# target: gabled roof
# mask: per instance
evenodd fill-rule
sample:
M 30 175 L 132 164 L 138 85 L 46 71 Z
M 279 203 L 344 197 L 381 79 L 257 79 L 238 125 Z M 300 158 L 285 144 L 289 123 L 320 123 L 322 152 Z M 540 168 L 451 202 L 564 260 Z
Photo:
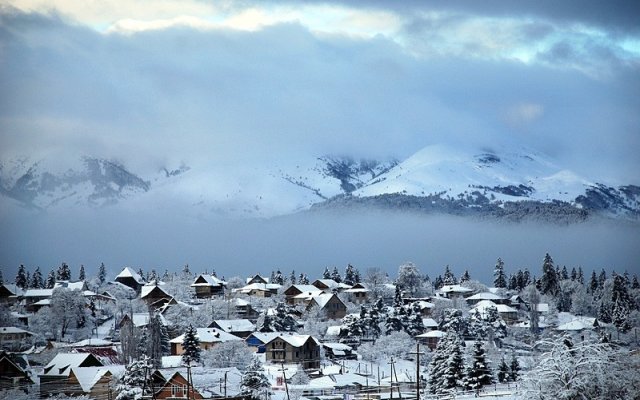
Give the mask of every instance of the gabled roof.
M 164 291 L 161 287 L 154 285 L 145 285 L 141 287 L 140 298 L 143 299 L 148 296 L 154 291 L 160 291 L 165 297 L 170 298 L 171 296 Z
M 416 336 L 416 338 L 432 338 L 437 337 L 437 338 L 446 336 L 446 332 L 438 330 L 433 330 Z
M 80 290 L 82 291 L 86 289 L 86 284 L 84 280 L 75 282 L 65 281 L 56 281 L 53 289 L 62 288 L 66 288 L 70 290 Z
M 228 283 L 220 279 L 215 276 L 207 274 L 202 274 L 195 278 L 193 283 L 190 285 L 191 287 L 208 286 L 226 286 Z
M 255 330 L 256 326 L 250 321 L 246 319 L 232 319 L 228 320 L 214 320 L 211 325 L 216 324 L 223 330 L 228 333 L 235 332 L 251 332 Z
M 288 343 L 292 346 L 297 348 L 304 346 L 305 343 L 310 340 L 316 345 L 320 345 L 319 341 L 313 337 L 309 335 L 304 335 L 289 333 L 279 333 L 277 336 L 265 344 L 272 342 L 273 340 L 280 339 Z
M 87 366 L 104 366 L 100 360 L 90 353 L 58 353 L 45 367 L 43 371 L 43 375 L 52 376 L 62 375 L 68 377 L 72 369 Z
M 472 289 L 467 288 L 460 285 L 444 285 L 440 290 L 440 292 L 445 293 L 469 293 L 473 291 Z
M 465 299 L 468 300 L 504 300 L 502 297 L 492 293 L 488 292 L 482 292 L 473 295 Z
M 96 367 L 74 368 L 72 370 L 73 375 L 75 376 L 79 383 L 84 393 L 88 393 L 92 390 L 96 383 L 104 376 L 112 376 L 114 372 L 110 371 L 115 367 L 115 369 L 124 371 L 124 366 L 113 366 L 108 368 L 106 367 Z
M 332 279 L 316 279 L 312 284 L 312 286 L 316 286 L 316 283 L 319 283 L 328 288 L 331 289 L 339 287 L 339 283 Z
M 312 301 L 316 303 L 321 309 L 325 307 L 327 303 L 335 297 L 340 303 L 344 303 L 339 298 L 339 297 L 332 293 L 322 293 L 315 295 L 312 297 Z
M 281 332 L 253 332 L 249 337 L 249 338 L 253 337 L 262 343 L 265 344 L 271 341 L 276 338 L 282 334 L 284 334 Z
M 429 328 L 438 327 L 439 325 L 434 319 L 430 318 L 423 318 L 422 320 L 423 322 L 423 326 Z
M 30 335 L 33 335 L 33 333 L 17 327 L 0 327 L 0 334 L 17 334 L 22 333 Z
M 9 296 L 21 296 L 24 292 L 24 290 L 14 284 L 5 283 L 1 285 L 0 286 L 2 289 L 3 287 L 5 291 L 9 293 Z
M 287 287 L 286 291 L 290 291 L 293 287 L 294 288 L 300 293 L 321 291 L 316 286 L 310 285 L 301 285 L 297 284 L 295 285 L 291 285 L 288 289 Z
M 144 283 L 144 280 L 139 274 L 128 267 L 126 267 L 116 276 L 115 281 L 119 278 L 133 278 L 137 283 L 142 284 Z
M 267 292 L 268 291 L 277 290 L 281 288 L 281 285 L 277 284 L 252 283 L 241 288 L 235 289 L 232 291 L 236 292 L 243 293 L 248 293 L 255 290 Z
M 53 289 L 28 289 L 24 291 L 23 297 L 51 297 L 53 293 Z
M 133 313 L 132 315 L 126 314 L 123 318 L 120 323 L 122 323 L 122 320 L 126 317 L 130 318 L 136 327 L 143 327 L 149 325 L 149 313 Z M 169 325 L 167 321 L 162 314 L 159 314 L 160 320 L 163 326 L 167 326 Z
M 468 311 L 473 312 L 477 311 L 481 314 L 485 314 L 488 308 L 493 307 L 497 309 L 498 313 L 517 313 L 516 309 L 506 305 L 502 304 L 496 304 L 489 300 L 482 300 L 477 303 L 475 307 L 472 308 Z
M 196 328 L 196 336 L 201 343 L 219 343 L 231 341 L 238 341 L 243 340 L 235 336 L 220 329 L 212 328 Z M 182 343 L 184 339 L 185 334 L 183 334 L 171 340 L 170 339 L 170 343 Z

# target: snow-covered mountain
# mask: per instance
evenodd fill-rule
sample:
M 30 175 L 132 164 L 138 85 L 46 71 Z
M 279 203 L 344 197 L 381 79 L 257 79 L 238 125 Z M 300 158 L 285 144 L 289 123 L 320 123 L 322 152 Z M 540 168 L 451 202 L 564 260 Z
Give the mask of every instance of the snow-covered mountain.
M 570 222 L 582 220 L 595 213 L 611 217 L 638 220 L 640 215 L 640 187 L 632 185 L 614 187 L 608 183 L 590 181 L 568 168 L 563 168 L 548 157 L 534 151 L 521 149 L 466 149 L 436 145 L 426 147 L 401 162 L 393 159 L 381 160 L 360 160 L 348 157 L 325 156 L 290 162 L 283 161 L 269 165 L 244 165 L 227 168 L 180 166 L 176 168 L 163 167 L 148 175 L 136 174 L 120 163 L 86 156 L 70 167 L 56 172 L 49 161 L 11 160 L 0 165 L 0 192 L 4 197 L 30 208 L 50 210 L 65 206 L 81 206 L 92 207 L 119 204 L 129 205 L 133 208 L 164 204 L 173 209 L 178 202 L 185 212 L 203 216 L 216 214 L 250 217 L 268 217 L 288 214 L 312 209 L 379 208 L 501 217 L 518 220 L 529 218 Z

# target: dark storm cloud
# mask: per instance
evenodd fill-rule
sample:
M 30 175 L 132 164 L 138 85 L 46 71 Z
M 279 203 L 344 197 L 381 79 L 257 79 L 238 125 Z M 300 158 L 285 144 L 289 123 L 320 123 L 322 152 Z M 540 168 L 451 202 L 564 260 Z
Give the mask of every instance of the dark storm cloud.
M 87 154 L 115 158 L 142 166 L 150 160 L 171 158 L 196 164 L 216 161 L 225 165 L 329 153 L 405 157 L 428 144 L 443 142 L 479 144 L 514 141 L 578 161 L 578 169 L 594 167 L 584 156 L 597 150 L 603 163 L 590 172 L 626 178 L 639 164 L 631 150 L 638 144 L 637 100 L 634 93 L 640 79 L 635 68 L 621 66 L 606 80 L 592 78 L 572 70 L 504 61 L 472 59 L 456 56 L 426 59 L 409 55 L 396 43 L 385 38 L 357 39 L 340 36 L 318 37 L 299 24 L 280 24 L 253 33 L 229 30 L 197 30 L 183 26 L 128 35 L 104 34 L 51 17 L 13 12 L 1 14 L 0 38 L 3 48 L 0 109 L 3 159 L 17 154 L 69 156 Z M 518 119 L 525 124 L 514 125 L 506 114 L 523 103 L 540 110 L 535 118 Z M 538 57 L 571 60 L 575 52 L 569 45 Z M 609 147 L 601 147 L 602 137 L 607 137 Z
M 580 1 L 576 0 L 568 1 L 543 0 L 535 1 L 490 0 L 484 1 L 465 0 L 459 1 L 437 0 L 414 0 L 404 1 L 366 0 L 355 3 L 346 1 L 306 0 L 311 4 L 323 4 L 330 3 L 353 7 L 371 7 L 390 10 L 409 15 L 422 11 L 456 12 L 489 17 L 523 17 L 538 18 L 563 23 L 583 23 L 600 27 L 607 30 L 619 33 L 636 33 L 640 31 L 638 20 L 640 13 L 640 3 L 636 1 L 622 0 L 608 1 L 592 0 Z M 277 1 L 276 3 L 285 3 L 288 1 Z

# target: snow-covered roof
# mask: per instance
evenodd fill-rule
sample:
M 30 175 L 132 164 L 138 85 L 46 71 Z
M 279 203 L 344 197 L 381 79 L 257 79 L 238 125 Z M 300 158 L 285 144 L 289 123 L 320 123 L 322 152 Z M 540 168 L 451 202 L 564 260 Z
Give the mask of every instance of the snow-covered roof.
M 547 303 L 538 303 L 536 307 L 536 311 L 538 312 L 545 313 L 549 312 L 549 304 Z
M 90 357 L 95 357 L 89 353 L 58 353 L 45 367 L 43 371 L 43 375 L 60 375 L 69 376 L 71 369 L 77 368 Z
M 587 324 L 583 321 L 578 320 L 574 320 L 560 325 L 556 328 L 556 330 L 563 331 L 578 331 L 586 329 L 590 329 L 593 328 L 593 324 Z
M 320 295 L 324 293 L 322 290 L 316 288 L 314 291 L 306 291 L 292 297 L 295 299 L 298 299 L 311 300 L 311 299 Z
M 51 299 L 43 299 L 31 304 L 41 306 L 49 306 L 51 303 Z
M 246 319 L 231 319 L 227 320 L 214 320 L 213 322 L 217 324 L 221 329 L 229 333 L 232 332 L 241 332 L 254 331 L 256 327 L 252 322 Z
M 112 366 L 108 367 L 93 367 L 73 368 L 73 373 L 76 377 L 82 389 L 87 394 L 103 376 L 108 373 L 115 374 L 110 370 L 114 369 L 121 370 L 120 372 L 124 372 L 124 366 Z
M 146 297 L 156 288 L 161 291 L 168 297 L 170 297 L 162 288 L 156 285 L 145 285 L 141 287 L 140 298 L 142 299 Z
M 320 308 L 324 308 L 325 306 L 334 296 L 337 297 L 335 294 L 331 293 L 321 293 L 321 294 L 314 296 L 313 299 L 318 305 Z
M 30 335 L 33 335 L 33 333 L 17 327 L 0 327 L 0 334 L 18 334 L 22 333 Z
M 325 336 L 339 336 L 340 333 L 342 328 L 342 325 L 338 325 L 334 326 L 329 326 L 326 331 Z
M 517 313 L 517 310 L 515 308 L 502 304 L 497 304 L 489 300 L 482 300 L 477 303 L 475 307 L 471 308 L 469 311 L 473 313 L 477 310 L 482 315 L 487 314 L 487 309 L 493 307 L 497 309 L 498 313 Z
M 81 280 L 83 281 L 72 282 L 68 281 L 56 281 L 53 289 L 62 288 L 66 288 L 70 290 L 84 290 L 85 288 L 85 281 Z
M 521 328 L 530 328 L 530 321 L 522 321 L 513 325 L 514 327 Z M 549 325 L 546 323 L 542 321 L 539 321 L 538 323 L 538 327 L 541 328 L 547 328 Z
M 424 318 L 422 319 L 423 323 L 423 326 L 428 328 L 437 327 L 440 325 L 433 319 L 431 318 Z
M 296 284 L 290 286 L 295 288 L 302 293 L 308 292 L 312 292 L 321 291 L 320 289 L 315 286 L 311 285 L 306 285 Z
M 440 290 L 440 292 L 445 293 L 468 293 L 473 291 L 474 290 L 455 284 L 457 285 L 444 285 Z
M 482 292 L 473 295 L 465 299 L 468 300 L 503 300 L 503 298 L 493 293 L 487 292 Z
M 351 351 L 352 349 L 351 347 L 347 345 L 342 343 L 330 342 L 323 342 L 322 345 L 335 351 L 336 350 L 347 351 Z
M 332 279 L 317 279 L 317 280 L 312 283 L 314 283 L 319 282 L 331 289 L 333 288 L 337 288 L 339 283 Z
M 53 289 L 28 289 L 24 291 L 23 297 L 51 297 L 53 293 Z
M 24 293 L 24 290 L 14 284 L 5 283 L 0 286 L 6 287 L 5 288 L 14 295 L 16 296 L 20 295 Z
M 418 306 L 422 309 L 430 309 L 436 306 L 434 305 L 436 304 L 426 301 L 422 300 L 417 302 Z
M 238 341 L 243 340 L 237 337 L 222 330 L 211 328 L 196 328 L 196 336 L 201 343 L 221 343 L 231 341 Z M 170 339 L 170 343 L 182 343 L 184 339 L 185 334 L 183 334 L 171 340 Z
M 267 343 L 278 337 L 278 336 L 282 334 L 282 332 L 255 332 L 250 335 L 257 339 L 261 342 L 266 344 Z
M 246 293 L 250 293 L 250 292 L 255 290 L 260 291 L 268 291 L 277 290 L 281 288 L 281 285 L 277 284 L 252 283 L 241 288 L 235 289 L 234 288 L 233 292 Z
M 90 338 L 88 339 L 82 340 L 71 344 L 71 347 L 86 347 L 90 346 L 95 347 L 112 346 L 114 344 L 110 341 L 104 340 L 105 339 L 94 338 Z
M 262 279 L 263 281 L 268 283 L 270 280 L 270 278 L 268 277 L 264 277 L 258 274 L 254 275 L 247 278 L 246 279 L 246 283 L 248 283 L 252 281 L 254 279 L 259 278 L 257 279 Z
M 303 335 L 291 333 L 279 333 L 277 336 L 269 341 L 270 342 L 278 338 L 288 343 L 294 347 L 300 347 L 304 345 L 307 341 L 311 339 L 317 346 L 321 343 L 316 339 L 309 335 Z
M 163 356 L 162 359 L 162 368 L 177 368 L 182 366 L 182 356 L 180 355 L 177 355 L 173 356 Z
M 149 323 L 149 313 L 134 313 L 131 317 L 131 318 L 135 327 L 142 327 L 148 325 Z M 159 314 L 160 322 L 161 320 L 162 325 L 166 326 L 169 325 L 167 321 L 162 314 Z
M 144 283 L 144 280 L 139 274 L 128 267 L 125 267 L 116 277 L 115 279 L 122 278 L 133 278 L 137 283 L 142 284 Z
M 210 286 L 226 286 L 227 282 L 224 281 L 220 279 L 215 276 L 207 274 L 202 274 L 200 275 L 194 279 L 194 281 L 191 285 L 191 287 Z M 200 280 L 204 280 L 206 282 L 202 282 L 196 283 Z
M 446 334 L 446 332 L 438 330 L 433 330 L 416 336 L 417 338 L 421 338 L 440 337 L 444 337 Z

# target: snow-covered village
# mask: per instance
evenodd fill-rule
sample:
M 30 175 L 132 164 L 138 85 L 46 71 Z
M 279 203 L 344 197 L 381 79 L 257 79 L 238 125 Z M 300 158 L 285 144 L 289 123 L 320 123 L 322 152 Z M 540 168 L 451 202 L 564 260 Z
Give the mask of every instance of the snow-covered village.
M 603 270 L 586 274 L 582 269 L 560 267 L 548 253 L 537 270 L 510 270 L 499 258 L 493 268 L 493 282 L 479 282 L 467 271 L 456 277 L 448 267 L 428 273 L 412 263 L 400 265 L 394 277 L 377 268 L 328 268 L 319 276 L 280 270 L 249 276 L 218 277 L 215 271 L 195 271 L 187 264 L 178 272 L 123 268 L 117 272 L 101 264 L 96 276 L 87 276 L 83 266 L 74 274 L 66 263 L 47 274 L 21 266 L 12 284 L 6 276 L 0 289 L 1 399 L 63 398 L 128 400 L 139 399 L 258 399 L 262 400 L 405 399 L 636 399 L 640 396 L 640 357 L 638 333 L 640 326 L 640 286 L 637 275 Z

